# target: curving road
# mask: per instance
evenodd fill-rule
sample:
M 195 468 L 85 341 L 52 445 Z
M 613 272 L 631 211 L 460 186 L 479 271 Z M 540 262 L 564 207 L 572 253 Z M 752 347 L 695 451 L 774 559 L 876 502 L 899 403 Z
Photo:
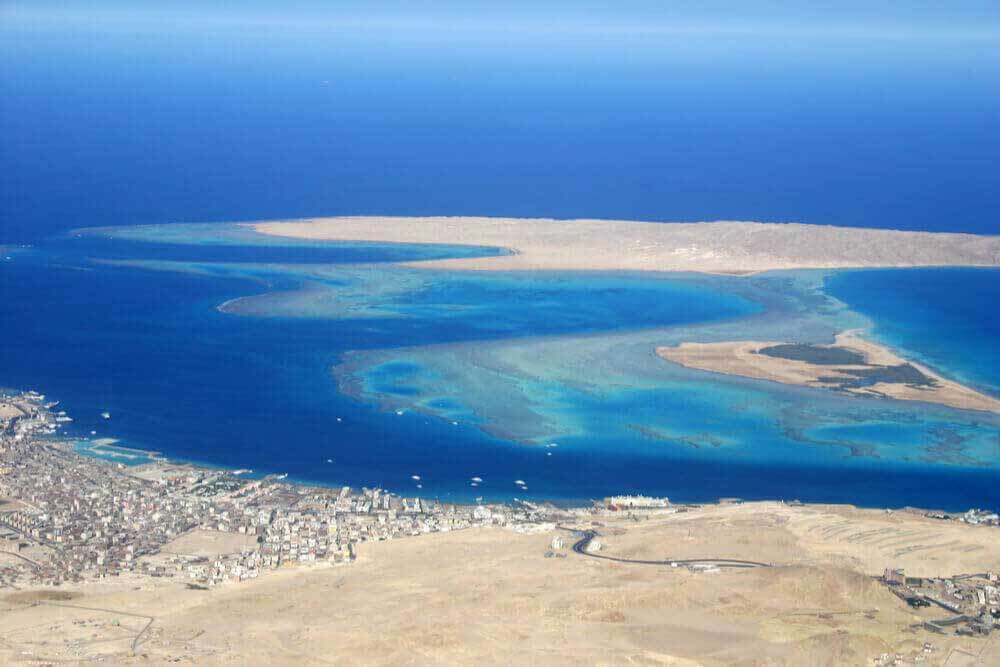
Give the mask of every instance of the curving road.
M 682 559 L 650 560 L 628 559 L 589 552 L 587 548 L 592 540 L 599 535 L 593 530 L 582 531 L 559 526 L 560 529 L 570 531 L 578 534 L 582 533 L 582 537 L 572 545 L 572 550 L 579 555 L 605 560 L 634 564 L 669 566 L 675 564 L 679 566 L 696 565 L 704 565 L 722 568 L 738 568 L 747 569 L 751 568 L 772 567 L 773 564 L 747 560 L 731 559 Z

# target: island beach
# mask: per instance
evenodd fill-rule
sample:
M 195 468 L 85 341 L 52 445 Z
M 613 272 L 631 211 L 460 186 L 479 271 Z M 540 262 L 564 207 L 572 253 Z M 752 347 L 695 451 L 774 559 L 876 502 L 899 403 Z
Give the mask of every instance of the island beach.
M 980 410 L 1000 413 L 1000 401 L 943 377 L 928 368 L 902 358 L 887 348 L 860 338 L 856 331 L 846 331 L 838 335 L 833 345 L 792 345 L 780 342 L 734 341 L 711 343 L 686 342 L 674 347 L 659 347 L 656 352 L 660 357 L 689 368 L 795 385 L 819 387 L 841 391 L 859 396 L 883 397 L 940 404 L 961 409 Z
M 680 223 L 662 223 L 601 220 L 572 220 L 459 217 L 336 217 L 250 223 L 259 234 L 315 240 L 492 246 L 508 249 L 512 254 L 492 257 L 452 259 L 416 262 L 411 265 L 433 268 L 504 271 L 656 271 L 742 274 L 785 269 L 944 266 L 1000 266 L 1000 237 L 968 234 L 913 232 L 787 223 L 767 223 L 732 221 Z
M 253 223 L 253 229 L 262 234 L 300 239 L 489 246 L 507 249 L 510 255 L 408 262 L 406 266 L 458 270 L 507 271 L 637 271 L 718 273 L 744 275 L 773 270 L 943 266 L 1000 267 L 1000 237 L 965 234 L 928 233 L 784 223 L 739 222 L 659 223 L 601 220 L 571 220 L 464 217 L 341 217 Z M 854 363 L 834 365 L 759 353 L 764 348 L 782 346 L 781 342 L 737 341 L 706 344 L 692 342 L 656 350 L 661 357 L 692 368 L 790 384 L 825 387 L 856 395 L 928 402 L 959 408 L 1000 413 L 1000 402 L 898 356 L 889 349 L 862 339 L 853 332 L 842 332 L 832 348 L 858 355 Z

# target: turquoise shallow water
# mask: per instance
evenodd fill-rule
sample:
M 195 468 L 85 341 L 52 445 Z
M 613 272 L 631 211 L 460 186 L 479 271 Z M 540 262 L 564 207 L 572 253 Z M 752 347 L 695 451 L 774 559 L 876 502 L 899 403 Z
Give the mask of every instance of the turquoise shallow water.
M 656 344 L 754 337 L 827 342 L 835 330 L 858 327 L 949 375 L 997 392 L 995 315 L 996 273 L 886 272 L 775 274 L 740 280 L 689 276 L 455 276 L 391 268 L 389 261 L 499 252 L 483 248 L 327 245 L 263 238 L 238 225 L 113 228 L 114 240 L 41 241 L 72 227 L 363 214 L 540 216 L 660 220 L 746 219 L 996 234 L 1000 210 L 1000 86 L 1000 40 L 986 36 L 997 11 L 909 8 L 904 26 L 883 11 L 815 10 L 736 8 L 726 12 L 643 2 L 641 31 L 631 10 L 528 2 L 485 11 L 475 3 L 447 3 L 440 29 L 428 31 L 426 11 L 327 3 L 314 14 L 274 4 L 183 3 L 164 16 L 101 0 L 80 11 L 17 1 L 0 22 L 5 67 L 0 68 L 0 244 L 42 243 L 31 252 L 4 250 L 0 258 L 0 383 L 47 390 L 76 415 L 76 427 L 185 458 L 333 483 L 384 484 L 405 492 L 418 472 L 429 495 L 508 497 L 520 477 L 538 497 L 580 498 L 629 489 L 695 500 L 727 495 L 926 505 L 998 504 L 996 419 L 927 406 L 874 403 L 677 369 L 652 356 Z M 476 490 L 466 486 L 471 475 L 488 480 Z
M 993 415 L 909 402 L 865 399 L 684 369 L 657 358 L 655 347 L 686 341 L 754 339 L 828 343 L 842 329 L 868 327 L 874 337 L 905 329 L 902 347 L 951 377 L 973 378 L 987 392 L 997 385 L 994 358 L 951 353 L 998 343 L 993 325 L 972 326 L 993 314 L 987 300 L 1000 271 L 931 269 L 849 273 L 785 272 L 748 277 L 608 274 L 503 274 L 426 271 L 393 266 L 392 261 L 499 251 L 434 247 L 283 243 L 276 246 L 242 228 L 224 225 L 119 230 L 61 240 L 16 253 L 0 267 L 3 317 L 18 324 L 3 330 L 0 384 L 40 389 L 64 402 L 79 433 L 119 437 L 125 446 L 150 448 L 178 458 L 268 472 L 286 472 L 304 481 L 386 486 L 402 492 L 417 492 L 410 475 L 422 476 L 423 494 L 452 499 L 530 497 L 577 500 L 624 491 L 664 494 L 689 502 L 728 496 L 944 507 L 1000 504 L 1000 419 Z M 941 280 L 969 303 L 936 305 L 925 290 Z M 900 320 L 893 308 L 910 299 L 935 316 Z M 971 331 L 969 345 L 938 345 L 936 336 Z M 527 492 L 512 485 L 517 478 L 528 482 Z

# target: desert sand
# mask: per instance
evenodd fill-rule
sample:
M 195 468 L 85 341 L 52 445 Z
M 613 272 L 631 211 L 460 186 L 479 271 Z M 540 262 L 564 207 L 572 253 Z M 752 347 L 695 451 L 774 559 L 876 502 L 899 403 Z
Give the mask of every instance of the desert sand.
M 941 404 L 961 409 L 980 410 L 1000 413 L 1000 401 L 945 378 L 923 366 L 900 357 L 887 348 L 862 339 L 853 330 L 837 335 L 835 345 L 815 347 L 853 351 L 864 357 L 865 364 L 816 364 L 801 360 L 781 358 L 762 354 L 761 350 L 783 344 L 778 342 L 742 341 L 711 343 L 683 343 L 679 346 L 657 348 L 657 354 L 663 358 L 689 368 L 795 385 L 822 387 L 838 390 L 859 396 L 884 397 Z M 908 364 L 932 381 L 930 385 L 915 385 L 902 382 L 878 382 L 864 387 L 846 387 L 839 385 L 838 380 L 850 380 L 849 370 L 865 371 Z
M 919 654 L 926 640 L 935 646 L 926 664 L 945 664 L 951 655 L 979 655 L 984 665 L 1000 659 L 999 647 L 982 638 L 937 635 L 913 625 L 944 612 L 911 609 L 872 577 L 887 567 L 902 567 L 915 577 L 980 572 L 1000 567 L 1000 543 L 993 528 L 933 520 L 909 512 L 888 513 L 842 506 L 795 506 L 771 502 L 706 506 L 683 513 L 630 520 L 625 517 L 582 517 L 576 525 L 599 530 L 605 554 L 628 558 L 732 557 L 775 563 L 774 567 L 702 574 L 666 565 L 642 565 L 598 560 L 570 551 L 574 536 L 562 530 L 527 536 L 500 529 L 476 529 L 360 545 L 358 562 L 347 566 L 317 565 L 291 567 L 250 582 L 197 591 L 169 580 L 126 578 L 75 587 L 0 592 L 0 663 L 75 662 L 99 658 L 111 664 L 270 664 L 629 664 L 684 665 L 763 664 L 860 665 L 883 653 Z M 565 557 L 544 557 L 556 534 L 567 543 L 556 551 Z
M 0 419 L 11 419 L 22 416 L 24 414 L 22 410 L 12 403 L 6 402 L 0 402 Z
M 1000 237 L 833 227 L 814 225 L 741 222 L 661 223 L 596 220 L 568 220 L 465 217 L 338 217 L 252 223 L 257 232 L 270 235 L 321 240 L 470 245 L 506 248 L 513 254 L 495 257 L 452 259 L 413 263 L 425 267 L 484 270 L 602 270 L 749 273 L 768 270 L 805 268 L 900 267 L 944 265 L 1000 266 Z

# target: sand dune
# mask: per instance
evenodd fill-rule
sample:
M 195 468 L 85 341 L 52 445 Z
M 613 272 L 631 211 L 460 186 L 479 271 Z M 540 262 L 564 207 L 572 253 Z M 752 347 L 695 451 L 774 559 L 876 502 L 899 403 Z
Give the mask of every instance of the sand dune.
M 662 223 L 595 220 L 569 220 L 462 217 L 339 217 L 254 223 L 253 227 L 262 234 L 321 240 L 360 241 L 491 246 L 506 248 L 514 254 L 496 257 L 455 259 L 420 262 L 421 266 L 482 270 L 587 270 L 688 271 L 740 273 L 797 268 L 896 267 L 945 265 L 1000 266 L 1000 237 L 832 227 L 815 225 L 744 222 Z

